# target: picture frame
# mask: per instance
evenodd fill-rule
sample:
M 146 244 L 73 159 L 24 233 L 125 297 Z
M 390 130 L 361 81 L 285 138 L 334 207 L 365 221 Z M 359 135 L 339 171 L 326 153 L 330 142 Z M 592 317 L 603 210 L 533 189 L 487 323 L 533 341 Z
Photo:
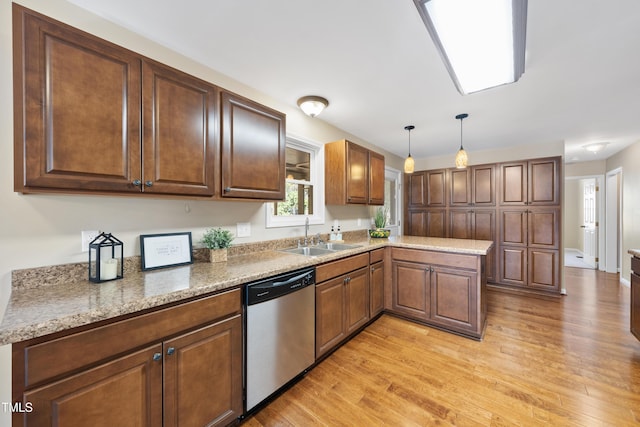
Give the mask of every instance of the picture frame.
M 183 265 L 193 264 L 192 240 L 192 236 L 191 232 L 180 232 L 176 233 L 169 233 L 140 235 L 140 245 L 142 265 L 142 271 L 145 271 Z

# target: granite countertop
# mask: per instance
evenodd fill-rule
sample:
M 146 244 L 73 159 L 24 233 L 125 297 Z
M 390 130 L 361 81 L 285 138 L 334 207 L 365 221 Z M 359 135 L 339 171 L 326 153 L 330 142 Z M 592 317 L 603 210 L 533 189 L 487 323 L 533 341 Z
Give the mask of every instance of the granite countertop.
M 639 257 L 640 259 L 640 249 L 629 249 L 627 253 L 635 257 Z
M 301 255 L 289 254 L 276 250 L 268 250 L 229 257 L 227 262 L 217 263 L 197 262 L 190 265 L 143 272 L 139 271 L 127 272 L 123 279 L 96 284 L 85 280 L 62 282 L 54 285 L 14 287 L 0 327 L 0 345 L 13 343 L 132 313 L 193 297 L 233 288 L 263 278 L 388 246 L 392 246 L 476 255 L 485 255 L 493 245 L 491 241 L 403 236 L 391 238 L 348 242 L 359 247 L 317 257 L 306 257 Z M 31 280 L 37 281 L 37 276 Z

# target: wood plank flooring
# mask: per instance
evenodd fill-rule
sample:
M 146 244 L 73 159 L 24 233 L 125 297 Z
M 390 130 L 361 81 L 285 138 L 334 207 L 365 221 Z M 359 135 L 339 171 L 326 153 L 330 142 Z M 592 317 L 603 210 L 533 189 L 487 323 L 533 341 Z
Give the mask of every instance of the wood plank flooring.
M 487 330 L 481 343 L 387 315 L 383 316 L 313 369 L 300 381 L 256 414 L 244 421 L 243 426 L 425 426 L 429 425 L 484 426 L 628 426 L 640 424 L 640 343 L 629 333 L 629 288 L 618 284 L 618 275 L 574 268 L 565 268 L 567 295 L 556 301 L 489 291 Z

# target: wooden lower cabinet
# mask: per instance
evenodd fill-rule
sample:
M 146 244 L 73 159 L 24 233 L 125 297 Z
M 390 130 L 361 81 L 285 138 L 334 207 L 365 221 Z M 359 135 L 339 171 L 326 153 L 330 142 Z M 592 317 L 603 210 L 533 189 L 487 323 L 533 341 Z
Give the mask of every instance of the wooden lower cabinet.
M 630 331 L 636 338 L 640 340 L 640 258 L 634 256 L 631 260 L 631 293 L 630 316 Z
M 457 333 L 479 339 L 483 334 L 486 312 L 486 302 L 485 295 L 486 277 L 483 273 L 484 256 L 466 255 L 408 249 L 391 248 L 391 304 L 388 311 Z
M 560 251 L 552 249 L 533 248 L 523 247 L 512 247 L 504 246 L 499 248 L 500 258 L 498 265 L 500 266 L 500 283 L 525 289 L 540 290 L 550 291 L 556 294 L 560 289 Z
M 370 317 L 370 292 L 368 260 L 370 255 L 366 253 L 325 264 L 318 267 L 316 273 L 316 323 L 316 359 L 328 352 L 369 321 Z M 327 275 L 331 276 L 337 274 L 339 276 L 326 279 Z
M 384 249 L 378 249 L 370 252 L 370 275 L 369 279 L 370 289 L 370 317 L 373 318 L 384 310 L 384 279 L 385 275 L 384 266 Z
M 24 402 L 30 402 L 33 408 L 32 412 L 24 414 L 24 419 L 16 422 L 16 418 L 22 418 L 14 416 L 14 425 L 37 426 L 102 426 L 106 427 L 131 425 L 140 426 L 162 426 L 162 346 L 158 344 L 137 352 L 121 357 L 97 367 L 24 393 Z
M 223 293 L 53 339 L 38 339 L 13 345 L 13 401 L 31 402 L 33 411 L 13 414 L 14 426 L 142 426 L 204 426 L 227 425 L 242 415 L 242 316 L 240 289 Z M 122 352 L 122 342 L 132 350 Z M 165 333 L 167 338 L 158 340 L 156 336 Z M 50 367 L 51 360 L 55 361 L 56 367 Z M 137 346 L 146 341 L 148 345 Z M 172 333 L 181 329 L 185 332 Z

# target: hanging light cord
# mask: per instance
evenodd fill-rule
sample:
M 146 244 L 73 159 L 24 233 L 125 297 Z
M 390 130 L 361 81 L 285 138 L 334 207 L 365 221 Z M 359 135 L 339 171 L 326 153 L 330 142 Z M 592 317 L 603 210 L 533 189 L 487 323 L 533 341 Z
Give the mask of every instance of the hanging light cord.
M 460 120 L 460 128 L 461 126 L 460 133 L 461 137 L 460 138 L 460 148 L 462 151 L 463 147 L 463 119 L 467 118 L 468 116 L 468 114 L 464 113 L 462 114 L 458 114 L 455 118 L 459 120 Z
M 408 155 L 411 156 L 411 150 L 410 148 L 411 138 L 410 136 L 411 130 L 415 128 L 416 127 L 412 125 L 408 125 L 403 128 L 408 131 L 409 135 L 408 140 L 409 140 L 408 149 Z

